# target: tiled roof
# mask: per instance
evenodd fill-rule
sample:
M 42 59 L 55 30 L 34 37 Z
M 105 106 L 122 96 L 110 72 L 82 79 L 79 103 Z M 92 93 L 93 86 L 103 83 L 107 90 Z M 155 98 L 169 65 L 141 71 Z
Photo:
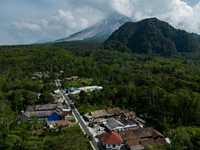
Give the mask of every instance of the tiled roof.
M 135 112 L 134 111 L 124 110 L 124 115 L 127 117 L 131 116 L 135 116 Z
M 59 115 L 61 116 L 65 116 L 69 115 L 72 116 L 71 112 L 69 112 L 65 111 L 67 112 L 63 112 Z
M 105 109 L 100 109 L 102 110 L 99 110 L 91 112 L 91 115 L 95 118 L 106 116 L 108 114 Z
M 150 147 L 151 145 L 152 147 L 156 146 L 156 144 L 154 140 L 155 139 L 149 139 L 147 140 L 141 140 L 141 144 L 145 149 Z
M 69 120 L 65 120 L 65 121 L 58 122 L 56 123 L 58 127 L 61 126 L 65 126 L 70 125 L 70 124 Z
M 104 133 L 102 139 L 101 137 L 101 141 L 105 143 L 106 144 L 114 144 L 123 143 L 122 139 L 118 133 L 114 132 L 109 132 L 111 133 Z
M 128 140 L 127 142 L 129 146 L 129 147 L 134 146 L 140 145 L 140 143 L 141 139 L 136 139 L 134 140 Z
M 131 145 L 130 150 L 144 150 L 145 149 L 142 145 L 138 145 L 136 146 L 132 146 Z
M 155 138 L 161 136 L 159 137 L 164 137 L 164 135 L 163 135 L 159 132 L 157 130 L 153 129 L 152 133 L 152 137 Z
M 150 137 L 155 138 L 159 136 L 164 137 L 161 133 L 154 129 L 152 128 L 154 127 L 147 127 L 149 128 L 144 128 L 136 130 L 131 130 L 119 132 L 119 133 L 123 140 L 124 141 L 132 140 L 137 139 L 145 138 Z
M 163 139 L 161 139 L 155 140 L 156 143 L 160 145 L 167 145 L 167 143 L 164 137 Z
M 147 127 L 149 128 L 144 128 L 136 130 L 133 130 L 133 133 L 138 140 L 140 138 L 151 137 L 152 133 L 153 127 Z
M 135 135 L 134 135 L 132 130 L 127 130 L 129 131 L 125 131 L 119 132 L 119 134 L 123 140 L 124 141 L 126 141 L 136 139 Z
M 119 115 L 120 114 L 122 110 L 118 107 L 114 107 L 116 108 L 107 109 L 108 114 L 112 114 Z
M 123 141 L 127 141 L 131 149 L 131 150 L 134 149 L 138 150 L 142 149 L 147 148 L 150 146 L 156 146 L 156 143 L 162 145 L 167 145 L 165 144 L 170 143 L 170 140 L 167 138 L 162 138 L 163 137 L 164 137 L 161 133 L 154 129 L 152 128 L 154 127 L 147 127 L 149 128 L 145 128 L 136 130 L 131 130 L 119 132 L 119 134 L 123 140 Z M 161 137 L 162 139 L 154 140 L 157 136 Z M 168 139 L 169 142 L 168 143 L 166 139 Z

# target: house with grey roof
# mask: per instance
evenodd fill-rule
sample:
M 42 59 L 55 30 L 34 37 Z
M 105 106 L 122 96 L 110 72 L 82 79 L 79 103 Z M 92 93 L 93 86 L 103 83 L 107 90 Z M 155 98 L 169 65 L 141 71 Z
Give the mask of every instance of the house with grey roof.
M 105 128 L 111 132 L 114 131 L 115 132 L 122 131 L 122 128 L 123 130 L 125 126 L 119 121 L 117 120 L 111 120 L 109 121 L 103 126 L 107 127 Z
M 31 116 L 35 116 L 40 119 L 38 120 L 41 121 L 46 121 L 59 120 L 60 116 L 60 115 L 62 112 L 63 107 L 62 104 L 47 104 L 43 105 L 38 105 L 32 106 L 28 106 L 25 112 L 22 116 L 23 116 L 23 122 L 27 122 L 29 121 Z

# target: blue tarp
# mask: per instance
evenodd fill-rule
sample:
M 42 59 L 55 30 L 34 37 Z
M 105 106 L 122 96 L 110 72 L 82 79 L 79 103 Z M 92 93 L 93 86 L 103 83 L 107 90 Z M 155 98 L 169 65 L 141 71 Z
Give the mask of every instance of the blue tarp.
M 57 113 L 53 113 L 51 116 L 47 117 L 47 120 L 59 120 L 59 115 Z

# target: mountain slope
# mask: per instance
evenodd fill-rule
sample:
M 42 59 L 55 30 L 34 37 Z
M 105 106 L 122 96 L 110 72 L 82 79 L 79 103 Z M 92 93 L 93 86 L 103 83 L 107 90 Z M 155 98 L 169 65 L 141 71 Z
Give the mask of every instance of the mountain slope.
M 88 39 L 98 39 L 105 40 L 111 35 L 113 31 L 117 30 L 120 26 L 129 21 L 133 21 L 127 17 L 123 16 L 124 15 L 116 14 L 117 13 L 113 14 L 106 19 L 97 23 L 94 25 L 85 29 L 70 36 L 69 37 L 57 40 L 56 41 L 56 42 L 69 41 L 74 41 Z
M 197 39 L 200 43 L 200 35 L 199 35 L 195 33 L 190 33 Z
M 190 52 L 199 51 L 200 49 L 200 44 L 195 37 L 191 34 L 190 34 L 183 30 L 178 30 L 173 27 L 167 23 L 163 21 L 161 21 L 156 18 L 149 18 L 151 19 L 146 19 L 135 23 L 131 22 L 126 23 L 122 26 L 116 31 L 104 42 L 103 47 L 104 49 L 115 50 L 119 51 L 132 52 L 148 54 L 152 54 L 156 53 L 164 55 L 170 55 L 174 53 L 181 52 Z

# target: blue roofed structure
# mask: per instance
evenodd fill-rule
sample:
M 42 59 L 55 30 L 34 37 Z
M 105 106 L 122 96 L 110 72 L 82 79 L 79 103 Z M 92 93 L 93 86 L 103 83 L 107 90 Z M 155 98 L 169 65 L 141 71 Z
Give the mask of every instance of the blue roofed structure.
M 37 116 L 35 117 L 39 118 L 44 121 L 44 120 L 51 121 L 55 120 L 59 120 L 60 116 L 60 115 L 62 112 L 63 107 L 62 104 L 46 104 L 44 105 L 28 106 L 25 113 L 21 116 L 23 116 L 23 120 L 24 122 L 28 122 L 29 121 L 31 116 Z M 42 119 L 43 118 L 45 119 Z

